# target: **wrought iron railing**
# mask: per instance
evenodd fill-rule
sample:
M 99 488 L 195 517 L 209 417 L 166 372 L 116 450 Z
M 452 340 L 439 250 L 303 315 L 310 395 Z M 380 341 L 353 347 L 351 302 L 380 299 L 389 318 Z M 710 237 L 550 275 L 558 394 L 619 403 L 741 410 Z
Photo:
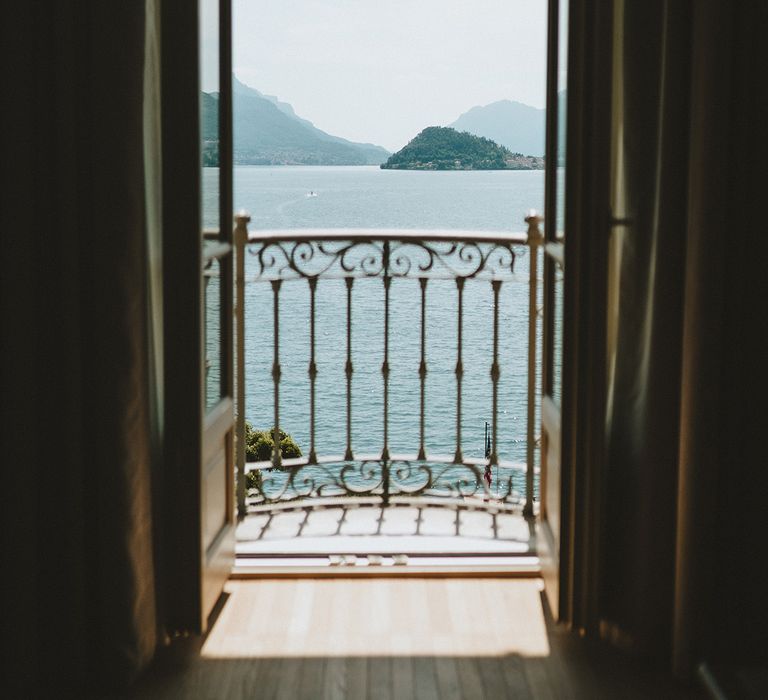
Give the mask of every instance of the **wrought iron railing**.
M 526 516 L 534 513 L 537 288 L 538 248 L 541 244 L 540 217 L 533 214 L 527 218 L 527 233 L 468 231 L 299 229 L 247 233 L 248 216 L 237 216 L 236 238 L 237 428 L 238 504 L 242 514 L 252 507 L 323 497 L 353 497 L 386 505 L 428 496 L 437 503 L 477 502 L 524 508 Z M 273 440 L 280 446 L 282 357 L 286 349 L 281 347 L 281 292 L 286 284 L 306 284 L 309 297 L 309 354 L 307 358 L 309 421 L 307 455 L 285 460 L 276 446 L 269 461 L 246 463 L 244 449 L 244 347 L 245 255 L 252 255 L 247 280 L 271 285 Z M 526 462 L 500 460 L 499 441 L 500 345 L 503 341 L 499 317 L 501 286 L 521 278 L 514 268 L 521 255 L 528 257 L 528 329 Z M 429 368 L 427 345 L 427 301 L 431 281 L 450 279 L 455 286 L 456 318 L 455 357 L 455 448 L 452 455 L 430 455 L 425 434 L 425 420 L 430 408 L 425 390 Z M 353 320 L 353 301 L 357 279 L 381 279 L 383 303 L 383 345 L 379 384 L 382 399 L 380 448 L 373 454 L 359 454 L 354 449 L 352 423 L 355 409 L 353 383 L 355 369 L 352 347 L 358 321 Z M 317 384 L 316 302 L 318 283 L 330 278 L 343 279 L 346 305 L 345 341 L 339 344 L 345 382 L 345 450 L 337 455 L 318 454 L 316 424 L 318 407 Z M 462 405 L 465 354 L 463 333 L 465 285 L 470 280 L 487 280 L 492 293 L 492 311 L 490 381 L 490 448 L 483 458 L 466 457 L 462 449 Z M 419 280 L 419 363 L 413 370 L 418 383 L 418 407 L 414 407 L 414 423 L 418 415 L 419 437 L 411 453 L 392 452 L 390 436 L 390 349 L 393 342 L 390 301 L 392 284 L 404 279 Z M 258 473 L 247 491 L 245 474 Z M 495 470 L 494 489 L 489 489 L 489 470 Z

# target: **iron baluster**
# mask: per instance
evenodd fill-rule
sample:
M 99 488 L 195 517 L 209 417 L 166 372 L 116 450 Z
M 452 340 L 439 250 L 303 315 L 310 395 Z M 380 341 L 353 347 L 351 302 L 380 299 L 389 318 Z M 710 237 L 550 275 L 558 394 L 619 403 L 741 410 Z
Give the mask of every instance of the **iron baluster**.
M 488 467 L 490 469 L 494 466 L 498 466 L 498 388 L 500 376 L 500 367 L 498 359 L 499 341 L 499 298 L 502 281 L 498 280 L 492 280 L 493 300 L 493 360 L 491 369 L 492 389 L 492 412 L 491 445 Z M 497 492 L 498 490 L 498 468 L 497 470 Z
M 417 460 L 426 460 L 425 439 L 425 385 L 427 372 L 426 355 L 426 291 L 428 279 L 422 276 L 419 280 L 421 291 L 421 310 L 420 361 L 419 369 L 420 385 L 420 442 Z
M 273 323 L 274 345 L 274 354 L 272 374 L 273 380 L 274 402 L 274 416 L 273 439 L 272 464 L 276 467 L 281 466 L 282 457 L 281 452 L 279 408 L 279 386 L 281 371 L 279 360 L 279 295 L 281 284 L 281 280 L 272 280 L 273 298 Z
M 346 384 L 346 431 L 347 445 L 344 459 L 351 462 L 354 458 L 352 448 L 352 377 L 353 373 L 352 352 L 352 290 L 354 281 L 354 277 L 346 277 L 345 281 L 347 293 L 347 357 L 345 366 Z
M 456 419 L 456 449 L 453 462 L 458 464 L 464 461 L 461 446 L 462 391 L 463 366 L 462 357 L 462 347 L 463 305 L 463 294 L 465 278 L 461 277 L 456 277 L 457 295 L 457 361 L 455 371 L 457 386 Z
M 389 385 L 389 314 L 391 277 L 389 273 L 390 253 L 390 241 L 385 241 L 383 247 L 383 262 L 384 304 L 384 357 L 382 365 L 383 389 L 383 398 L 384 402 L 383 413 L 383 448 L 381 456 L 382 463 L 383 491 L 383 498 L 385 506 L 389 501 L 389 485 L 390 477 L 389 470 L 388 421 L 389 397 L 388 393 Z
M 310 381 L 310 448 L 308 460 L 310 464 L 317 464 L 317 459 L 315 441 L 315 421 L 316 413 L 315 390 L 315 383 L 317 375 L 317 368 L 315 356 L 315 305 L 316 297 L 317 277 L 309 277 L 308 281 L 310 292 L 310 359 L 308 372 Z

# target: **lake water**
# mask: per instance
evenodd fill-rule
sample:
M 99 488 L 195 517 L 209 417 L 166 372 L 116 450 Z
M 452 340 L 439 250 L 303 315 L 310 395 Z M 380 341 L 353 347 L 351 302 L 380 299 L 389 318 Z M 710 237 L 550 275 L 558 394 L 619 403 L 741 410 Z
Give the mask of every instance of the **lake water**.
M 467 229 L 524 232 L 524 218 L 530 209 L 543 210 L 544 171 L 428 172 L 382 170 L 376 167 L 275 167 L 239 166 L 234 172 L 234 205 L 251 213 L 250 230 L 309 228 L 390 228 Z M 316 332 L 317 384 L 316 447 L 318 454 L 343 454 L 346 442 L 346 289 L 342 279 L 320 279 L 317 289 Z M 527 251 L 522 249 L 514 268 L 521 278 L 502 284 L 500 310 L 499 459 L 525 461 L 527 382 Z M 355 281 L 353 303 L 353 447 L 357 453 L 380 453 L 382 442 L 383 283 L 380 277 Z M 453 455 L 455 449 L 457 290 L 453 280 L 431 280 L 427 289 L 427 323 L 426 442 L 428 453 Z M 416 453 L 419 440 L 419 285 L 416 279 L 394 280 L 391 286 L 389 450 Z M 491 422 L 492 292 L 489 280 L 469 280 L 464 291 L 463 351 L 462 448 L 465 456 L 483 457 L 485 421 Z M 281 365 L 280 402 L 281 426 L 294 437 L 306 454 L 309 444 L 309 294 L 306 280 L 284 282 L 281 289 L 280 360 Z M 273 425 L 272 338 L 272 288 L 267 282 L 249 281 L 246 287 L 246 417 L 255 427 L 263 429 Z M 246 274 L 253 279 L 258 267 L 256 258 L 248 255 Z M 204 177 L 212 182 L 218 173 L 206 168 Z

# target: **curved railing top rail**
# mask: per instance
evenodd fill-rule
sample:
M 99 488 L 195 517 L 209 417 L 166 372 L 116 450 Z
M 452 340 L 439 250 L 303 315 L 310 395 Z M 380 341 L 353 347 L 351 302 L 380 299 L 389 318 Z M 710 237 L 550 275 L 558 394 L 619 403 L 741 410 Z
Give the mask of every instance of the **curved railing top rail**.
M 296 229 L 278 229 L 248 230 L 248 243 L 294 241 L 298 240 L 315 241 L 382 240 L 468 242 L 514 244 L 524 245 L 528 243 L 528 232 L 476 230 L 436 229 L 353 228 L 300 228 Z

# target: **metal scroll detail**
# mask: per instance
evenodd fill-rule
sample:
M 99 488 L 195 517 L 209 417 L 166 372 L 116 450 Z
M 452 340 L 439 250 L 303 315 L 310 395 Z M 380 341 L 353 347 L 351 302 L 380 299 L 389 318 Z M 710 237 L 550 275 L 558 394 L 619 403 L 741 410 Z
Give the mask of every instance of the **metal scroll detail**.
M 264 505 L 282 503 L 316 497 L 354 497 L 367 496 L 380 498 L 384 503 L 395 497 L 429 496 L 459 500 L 478 499 L 493 504 L 519 505 L 523 503 L 522 491 L 524 473 L 522 465 L 496 467 L 492 488 L 488 486 L 484 478 L 484 467 L 476 464 L 441 462 L 422 462 L 418 460 L 402 459 L 383 460 L 363 458 L 357 461 L 316 464 L 285 465 L 278 469 L 265 465 L 254 468 L 260 475 L 248 492 L 249 505 Z
M 257 241 L 249 245 L 249 251 L 257 260 L 255 279 L 266 280 L 322 277 L 378 277 L 385 273 L 392 277 L 406 277 L 410 276 L 429 277 L 466 278 L 504 276 L 512 274 L 517 253 L 512 242 L 500 241 L 479 241 L 381 240 L 366 238 L 354 238 L 342 241 L 298 240 L 274 241 Z M 388 243 L 389 251 L 385 252 Z

